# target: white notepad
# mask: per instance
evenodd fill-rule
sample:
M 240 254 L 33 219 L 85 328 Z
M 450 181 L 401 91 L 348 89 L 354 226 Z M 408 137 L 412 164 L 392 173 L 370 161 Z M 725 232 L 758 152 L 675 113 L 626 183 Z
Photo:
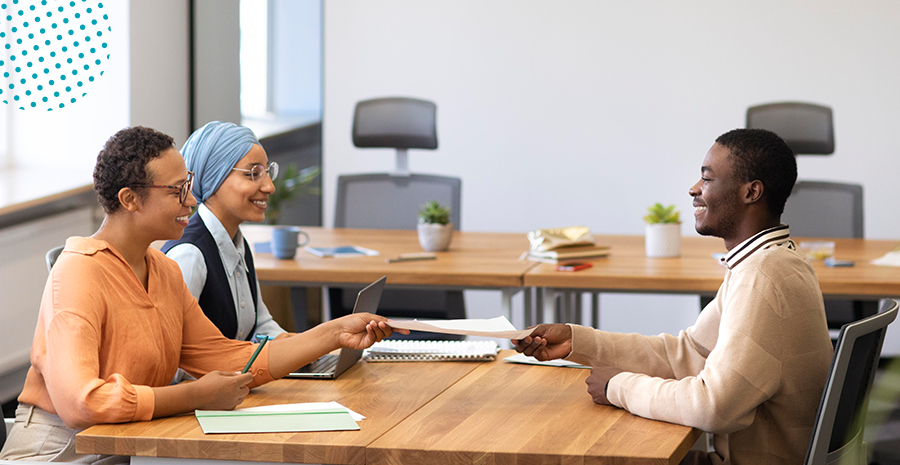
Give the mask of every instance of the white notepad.
M 380 341 L 364 351 L 363 358 L 369 362 L 400 362 L 423 361 L 493 361 L 500 349 L 495 341 L 457 341 L 413 340 Z

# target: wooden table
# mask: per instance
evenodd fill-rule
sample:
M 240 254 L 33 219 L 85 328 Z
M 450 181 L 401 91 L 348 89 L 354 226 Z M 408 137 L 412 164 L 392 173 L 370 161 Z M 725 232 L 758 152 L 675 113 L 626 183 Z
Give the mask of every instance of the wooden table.
M 360 362 L 335 380 L 318 380 L 282 379 L 254 389 L 239 407 L 305 402 L 320 402 L 335 401 L 366 416 L 359 431 L 304 433 L 219 434 L 204 435 L 194 415 L 173 417 L 144 422 L 94 426 L 78 434 L 76 445 L 78 453 L 91 453 L 186 459 L 207 459 L 272 462 L 366 464 L 366 447 L 374 441 L 477 367 L 476 363 L 431 363 L 425 369 L 417 363 L 370 363 Z M 163 460 L 158 463 L 179 463 L 179 460 Z M 156 463 L 144 458 L 144 463 Z
M 573 273 L 558 273 L 552 265 L 542 264 L 529 270 L 524 277 L 524 286 L 601 290 L 607 292 L 650 292 L 704 294 L 713 295 L 721 284 L 725 270 L 711 254 L 726 252 L 723 240 L 710 237 L 682 237 L 681 257 L 671 258 L 649 258 L 645 257 L 643 236 L 595 236 L 598 244 L 611 245 L 611 256 L 593 262 L 592 268 Z M 900 241 L 852 239 L 817 239 L 795 238 L 796 242 L 811 240 L 835 241 L 835 258 L 857 261 L 854 267 L 829 268 L 821 261 L 812 262 L 824 295 L 831 297 L 868 298 L 874 299 L 900 295 L 900 268 L 871 265 L 868 261 L 882 256 L 900 245 Z
M 510 463 L 547 464 L 570 463 L 662 464 L 678 463 L 702 433 L 692 428 L 637 417 L 621 409 L 594 404 L 584 385 L 590 370 L 522 365 L 498 361 L 482 365 L 372 443 L 367 449 L 367 464 L 385 465 L 427 463 L 435 464 Z M 504 350 L 498 359 L 516 353 Z
M 593 404 L 584 384 L 589 370 L 515 365 L 501 361 L 515 352 L 503 350 L 494 363 L 449 362 L 421 363 L 359 363 L 335 381 L 309 380 L 280 380 L 254 390 L 240 407 L 281 403 L 335 400 L 368 417 L 356 432 L 203 435 L 193 415 L 137 423 L 95 426 L 78 434 L 76 444 L 78 453 L 133 455 L 133 465 L 180 462 L 156 457 L 275 462 L 304 462 L 354 464 L 389 464 L 436 463 L 443 464 L 506 463 L 555 464 L 563 462 L 606 461 L 622 464 L 677 463 L 701 434 L 692 428 L 639 418 L 619 409 Z
M 497 289 L 502 291 L 501 307 L 507 318 L 511 319 L 513 295 L 522 289 L 525 272 L 536 265 L 532 262 L 518 259 L 529 246 L 525 234 L 511 233 L 455 232 L 448 252 L 437 252 L 437 260 L 394 263 L 386 263 L 387 259 L 404 253 L 421 252 L 416 230 L 333 229 L 302 227 L 310 237 L 309 245 L 316 247 L 359 246 L 379 251 L 379 256 L 321 258 L 300 249 L 292 260 L 279 260 L 269 253 L 254 253 L 254 264 L 259 281 L 265 285 L 307 286 L 368 284 L 383 276 L 387 276 L 386 288 L 444 289 Z M 271 237 L 271 227 L 250 225 L 241 228 L 250 243 L 267 242 Z M 295 318 L 305 318 L 306 310 L 294 306 Z
M 711 254 L 726 252 L 723 240 L 711 237 L 682 237 L 681 256 L 672 258 L 646 258 L 643 236 L 595 236 L 597 243 L 611 246 L 611 256 L 592 262 L 594 267 L 573 273 L 558 272 L 553 265 L 542 264 L 529 270 L 524 277 L 524 286 L 542 288 L 544 293 L 543 321 L 555 320 L 552 305 L 555 293 L 562 291 L 620 292 L 694 294 L 709 297 L 714 296 L 723 280 L 725 269 Z M 830 298 L 847 298 L 859 300 L 877 300 L 881 298 L 900 296 L 900 268 L 871 265 L 870 261 L 896 248 L 900 242 L 889 240 L 793 238 L 797 242 L 822 240 L 835 242 L 835 258 L 856 261 L 855 266 L 830 268 L 821 261 L 812 261 L 823 295 Z M 593 314 L 596 322 L 597 300 L 595 295 Z

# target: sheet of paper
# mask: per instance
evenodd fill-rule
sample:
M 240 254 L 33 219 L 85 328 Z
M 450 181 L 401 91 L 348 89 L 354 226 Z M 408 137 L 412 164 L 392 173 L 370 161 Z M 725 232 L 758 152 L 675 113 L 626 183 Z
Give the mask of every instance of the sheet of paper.
M 204 434 L 239 433 L 307 432 L 359 430 L 360 428 L 347 411 L 343 409 L 331 409 L 296 412 L 282 412 L 278 413 L 258 412 L 226 411 L 195 411 L 196 417 Z
M 521 339 L 531 334 L 532 330 L 518 330 L 503 316 L 491 319 L 468 319 L 446 320 L 400 320 L 390 321 L 389 324 L 392 328 L 449 334 L 466 335 L 512 339 Z
M 875 265 L 886 266 L 893 266 L 897 267 L 900 266 L 900 251 L 895 250 L 890 252 L 879 258 L 871 261 L 871 263 Z
M 304 403 L 280 404 L 240 409 L 234 410 L 240 412 L 264 412 L 271 413 L 312 411 L 318 410 L 343 409 L 348 412 L 355 421 L 360 421 L 365 419 L 366 417 L 334 401 L 330 402 L 316 402 Z
M 503 361 L 514 363 L 547 366 L 581 368 L 591 369 L 591 367 L 575 363 L 567 360 L 557 359 L 543 362 L 529 356 L 520 353 L 506 358 Z

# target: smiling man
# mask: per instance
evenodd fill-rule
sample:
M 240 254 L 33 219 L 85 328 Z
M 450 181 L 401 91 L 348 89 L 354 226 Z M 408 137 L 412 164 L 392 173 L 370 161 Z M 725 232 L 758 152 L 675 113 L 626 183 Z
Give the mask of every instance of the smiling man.
M 726 275 L 715 299 L 704 308 L 694 325 L 676 335 L 647 336 L 605 332 L 576 325 L 539 325 L 531 337 L 513 342 L 517 350 L 542 360 L 564 358 L 595 367 L 586 383 L 595 403 L 614 405 L 639 416 L 695 427 L 714 434 L 714 453 L 692 451 L 682 463 L 745 464 L 799 464 L 803 460 L 832 355 L 821 292 L 813 269 L 791 239 L 788 227 L 779 220 L 796 178 L 796 163 L 791 149 L 775 133 L 753 129 L 737 129 L 721 135 L 703 159 L 700 180 L 689 190 L 695 209 L 695 227 L 699 234 L 721 237 L 729 251 L 722 260 Z

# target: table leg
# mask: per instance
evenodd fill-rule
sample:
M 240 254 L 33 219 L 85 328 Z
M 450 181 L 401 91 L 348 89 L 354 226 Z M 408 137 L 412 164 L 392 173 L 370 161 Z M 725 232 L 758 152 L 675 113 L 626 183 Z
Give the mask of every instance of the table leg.
M 307 310 L 307 289 L 304 287 L 292 287 L 290 289 L 290 297 L 291 305 L 294 321 L 294 331 L 297 333 L 303 332 L 311 328 L 310 327 Z
M 526 328 L 531 326 L 534 324 L 533 319 L 533 300 L 532 298 L 533 288 L 524 288 L 524 327 Z
M 543 293 L 542 306 L 541 310 L 543 323 L 553 323 L 557 321 L 555 316 L 556 310 L 556 291 L 552 288 L 543 288 Z

